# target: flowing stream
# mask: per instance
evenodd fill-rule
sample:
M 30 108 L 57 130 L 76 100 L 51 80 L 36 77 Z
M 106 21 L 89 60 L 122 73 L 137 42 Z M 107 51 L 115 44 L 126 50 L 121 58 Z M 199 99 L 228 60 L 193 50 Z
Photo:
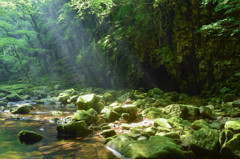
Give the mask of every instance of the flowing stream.
M 62 118 L 73 114 L 73 110 L 69 109 L 60 110 L 58 107 L 50 106 L 33 106 L 33 110 L 29 114 L 25 115 L 14 115 L 6 111 L 0 112 L 0 159 L 38 159 L 42 158 L 51 159 L 49 158 L 64 159 L 78 158 L 85 159 L 116 159 L 117 157 L 113 155 L 113 153 L 109 151 L 103 143 L 102 139 L 95 133 L 85 138 L 65 139 L 57 139 L 57 132 L 56 128 L 57 124 L 49 122 L 52 117 Z M 17 139 L 17 134 L 22 130 L 29 130 L 37 132 L 43 135 L 43 139 L 39 142 L 31 145 L 20 144 Z

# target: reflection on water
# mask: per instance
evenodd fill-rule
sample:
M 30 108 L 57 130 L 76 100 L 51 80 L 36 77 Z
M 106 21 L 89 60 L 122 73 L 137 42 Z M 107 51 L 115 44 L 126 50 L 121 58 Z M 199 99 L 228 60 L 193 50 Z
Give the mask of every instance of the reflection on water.
M 32 159 L 49 158 L 64 159 L 68 158 L 95 159 L 114 159 L 116 158 L 105 146 L 97 135 L 92 134 L 92 136 L 87 137 L 82 139 L 82 138 L 71 139 L 65 140 L 56 138 L 57 134 L 56 128 L 56 124 L 52 123 L 48 121 L 53 116 L 50 111 L 43 107 L 39 107 L 37 111 L 48 112 L 46 113 L 32 113 L 28 115 L 21 116 L 11 116 L 11 114 L 0 114 L 0 159 Z M 43 139 L 39 142 L 35 144 L 31 145 L 20 144 L 17 139 L 17 133 L 22 130 L 29 130 L 37 132 L 43 135 Z M 64 115 L 71 115 L 70 111 L 62 114 Z

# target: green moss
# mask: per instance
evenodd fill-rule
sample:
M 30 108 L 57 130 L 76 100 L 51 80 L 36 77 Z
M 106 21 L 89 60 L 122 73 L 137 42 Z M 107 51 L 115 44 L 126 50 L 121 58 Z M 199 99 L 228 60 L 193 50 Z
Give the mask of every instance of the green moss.
M 91 133 L 92 133 L 92 131 L 88 129 L 86 124 L 85 121 L 79 121 L 75 122 L 72 122 L 68 124 L 61 124 L 57 126 L 58 136 L 59 137 L 85 137 Z
M 21 131 L 20 131 L 17 136 L 19 141 L 22 143 L 31 144 L 35 143 L 39 141 L 43 138 L 41 134 L 31 131 L 25 130 Z
M 15 110 L 11 112 L 14 114 L 27 114 L 31 111 L 30 110 L 28 106 L 22 106 L 18 108 Z

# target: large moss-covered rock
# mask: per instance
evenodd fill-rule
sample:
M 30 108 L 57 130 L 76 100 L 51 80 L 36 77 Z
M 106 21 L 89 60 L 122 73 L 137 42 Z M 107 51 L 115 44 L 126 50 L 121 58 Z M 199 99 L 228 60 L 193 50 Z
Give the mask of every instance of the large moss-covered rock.
M 118 113 L 111 108 L 107 107 L 106 107 L 101 111 L 102 115 L 100 116 L 104 117 L 102 118 L 108 122 L 113 122 L 117 120 L 122 116 L 120 115 L 122 114 Z
M 104 104 L 101 102 L 96 102 L 98 103 L 94 104 L 92 108 L 98 112 L 99 114 L 104 108 Z
M 238 121 L 227 121 L 225 124 L 225 129 L 230 130 L 237 133 L 240 133 L 240 120 L 236 120 Z
M 0 101 L 0 106 L 7 106 L 8 102 L 1 100 Z
M 142 112 L 142 115 L 147 117 L 148 118 L 152 119 L 161 118 L 170 118 L 168 116 L 164 114 L 162 109 L 153 107 L 150 107 L 146 109 Z
M 20 95 L 16 93 L 13 93 L 7 96 L 6 97 L 7 100 L 10 101 L 22 101 L 23 99 Z
M 174 128 L 178 130 L 189 130 L 193 129 L 191 127 L 191 122 L 190 122 L 187 120 L 185 120 L 179 117 L 173 117 L 167 120 L 167 122 Z
M 197 120 L 192 123 L 192 128 L 196 130 L 198 130 L 204 127 L 210 128 L 211 127 L 205 120 L 201 119 L 199 120 Z
M 92 131 L 90 129 L 89 130 L 85 121 L 75 121 L 77 122 L 72 122 L 68 124 L 61 124 L 57 126 L 58 137 L 85 137 L 92 133 Z
M 79 96 L 76 103 L 78 107 L 79 110 L 87 110 L 93 107 L 94 105 L 95 104 L 100 100 L 99 97 L 98 97 L 94 94 L 89 94 L 87 95 Z
M 125 134 L 122 134 L 108 142 L 107 145 L 108 146 L 115 150 L 119 152 L 123 155 L 130 158 L 134 159 L 139 158 L 160 159 L 158 158 L 165 159 L 182 159 L 184 158 L 183 154 L 181 150 L 172 139 L 165 137 L 157 136 L 153 136 L 148 140 L 137 141 L 132 139 Z
M 167 119 L 159 118 L 158 118 L 154 120 L 154 126 L 157 127 L 159 128 L 157 129 L 164 131 L 162 130 L 170 131 L 170 130 L 172 127 L 171 126 L 167 121 Z
M 11 112 L 14 114 L 27 114 L 31 111 L 30 110 L 28 106 L 22 106 L 18 108 L 15 110 Z
M 138 110 L 136 105 L 126 105 L 122 106 L 118 106 L 113 108 L 113 112 L 114 111 L 122 115 L 122 114 L 127 113 L 128 115 L 129 113 L 128 118 L 126 118 L 127 122 L 134 121 L 132 120 L 136 119 Z
M 88 111 L 82 110 L 78 110 L 74 113 L 73 120 L 77 121 L 86 120 L 84 121 L 88 124 L 90 124 L 97 121 L 98 119 L 97 113 L 98 114 L 95 110 L 91 108 L 92 109 L 86 110 Z
M 99 134 L 105 138 L 111 137 L 116 135 L 116 132 L 115 131 L 111 129 L 106 129 L 108 130 L 104 130 Z
M 199 111 L 198 107 L 193 106 L 189 105 L 177 104 L 173 104 L 171 105 L 170 105 L 166 107 L 165 106 L 164 113 L 166 113 L 168 116 L 173 117 L 180 117 L 184 119 L 190 118 L 193 117 L 197 117 L 199 115 Z
M 223 159 L 239 159 L 240 157 L 240 134 L 237 134 L 233 136 L 229 141 L 225 142 L 223 146 L 222 147 L 221 151 L 221 155 Z
M 235 100 L 237 101 L 233 101 L 232 106 L 237 107 L 239 107 L 240 109 L 240 100 Z
M 214 111 L 208 107 L 206 106 L 203 106 L 199 107 L 199 110 L 202 117 L 205 118 L 216 119 L 216 115 Z
M 192 134 L 190 146 L 189 148 L 197 154 L 197 155 L 202 156 L 218 156 L 219 154 L 220 147 L 219 142 L 219 131 L 217 130 L 204 127 L 198 130 L 199 131 L 194 131 L 193 136 Z
M 0 98 L 2 98 L 6 96 L 5 93 L 1 93 L 0 91 Z
M 223 99 L 223 102 L 230 102 L 234 101 L 237 97 L 233 94 L 227 94 L 223 97 L 222 101 Z
M 41 140 L 43 139 L 41 138 L 43 138 L 41 134 L 31 131 L 25 130 L 21 131 L 20 131 L 17 136 L 19 141 L 22 143 L 28 144 L 32 144 L 37 142 Z

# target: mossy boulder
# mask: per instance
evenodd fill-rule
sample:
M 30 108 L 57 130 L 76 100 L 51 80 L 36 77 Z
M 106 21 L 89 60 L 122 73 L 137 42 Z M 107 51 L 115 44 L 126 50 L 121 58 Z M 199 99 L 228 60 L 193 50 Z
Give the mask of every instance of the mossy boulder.
M 104 109 L 104 104 L 100 101 L 101 102 L 96 102 L 98 103 L 94 104 L 92 108 L 99 113 Z
M 159 118 L 158 118 L 154 120 L 154 125 L 156 128 L 157 126 L 159 130 L 163 130 L 170 131 L 170 130 L 172 127 L 171 126 L 167 121 L 167 119 Z
M 193 132 L 191 139 L 191 141 L 189 149 L 193 151 L 196 154 L 200 156 L 218 156 L 219 154 L 220 149 L 219 140 L 219 133 L 221 133 L 217 130 L 204 127 L 198 130 Z
M 91 108 L 92 109 L 86 110 L 88 111 L 82 110 L 77 110 L 74 114 L 73 118 L 72 119 L 76 121 L 80 121 L 83 120 L 88 124 L 90 124 L 96 122 L 98 119 L 97 113 L 98 114 L 95 110 Z
M 181 150 L 172 139 L 166 137 L 156 136 L 151 136 L 149 140 L 145 140 L 137 141 L 139 140 L 134 140 L 126 135 L 127 134 L 122 134 L 113 139 L 107 143 L 107 147 L 108 146 L 115 150 L 119 152 L 126 157 L 128 157 L 134 159 L 139 158 L 160 159 L 158 158 L 165 159 L 182 159 L 185 157 L 184 156 Z
M 225 129 L 230 130 L 236 133 L 240 133 L 240 120 L 236 120 L 238 121 L 227 121 L 225 124 Z
M 164 94 L 164 97 L 172 101 L 178 101 L 179 99 L 179 94 L 176 92 L 168 92 Z
M 1 100 L 0 101 L 0 106 L 7 106 L 8 102 Z
M 234 101 L 237 97 L 233 94 L 227 94 L 223 97 L 222 101 L 223 99 L 223 102 L 230 102 Z
M 138 110 L 136 105 L 126 105 L 122 106 L 118 106 L 113 108 L 113 112 L 114 111 L 122 115 L 123 114 L 129 114 L 128 118 L 124 118 L 128 121 L 126 122 L 130 122 L 134 120 L 135 118 L 136 120 Z
M 20 131 L 17 136 L 20 143 L 31 144 L 33 144 L 40 141 L 43 138 L 41 134 L 34 132 L 33 131 L 23 130 L 24 131 Z
M 104 130 L 99 134 L 105 138 L 111 137 L 116 135 L 116 132 L 115 131 L 111 129 L 106 129 L 108 130 Z
M 239 107 L 240 109 L 240 100 L 235 100 L 234 102 L 233 100 L 232 106 L 235 107 Z
M 178 130 L 189 130 L 193 129 L 191 127 L 191 122 L 190 122 L 187 120 L 185 120 L 179 117 L 173 117 L 167 120 L 167 122 L 174 128 Z
M 237 134 L 233 136 L 229 141 L 225 142 L 223 146 L 222 147 L 221 151 L 221 155 L 223 159 L 239 159 L 240 157 L 240 134 Z
M 216 119 L 216 115 L 214 111 L 215 110 L 213 110 L 206 106 L 201 106 L 200 108 L 199 106 L 200 115 L 204 118 Z
M 0 93 L 0 98 L 2 98 L 6 96 L 5 93 Z
M 112 101 L 116 100 L 117 96 L 117 93 L 115 92 L 106 92 L 103 96 L 104 101 L 107 102 L 114 102 Z
M 87 110 L 93 107 L 100 99 L 99 97 L 98 97 L 94 94 L 89 94 L 87 95 L 79 96 L 76 103 L 78 107 L 79 110 Z
M 180 117 L 184 119 L 186 119 L 199 116 L 199 111 L 198 107 L 196 107 L 191 105 L 175 104 L 171 104 L 173 105 L 168 105 L 166 108 L 165 106 L 164 113 L 171 117 Z
M 150 107 L 146 109 L 142 112 L 142 115 L 147 117 L 148 118 L 152 119 L 161 118 L 170 118 L 168 116 L 164 114 L 162 109 L 153 107 Z
M 73 122 L 72 122 L 68 124 L 61 124 L 57 126 L 58 137 L 70 138 L 73 137 L 85 137 L 92 133 L 92 131 L 90 129 L 89 130 L 85 121 L 75 121 Z
M 147 93 L 147 94 L 149 97 L 153 97 L 155 95 L 163 95 L 164 92 L 162 90 L 158 88 L 152 88 L 154 89 L 150 89 Z
M 101 112 L 102 115 L 101 115 L 103 119 L 107 121 L 108 122 L 113 122 L 117 120 L 121 117 L 121 114 L 118 113 L 111 108 L 109 107 L 105 107 Z
M 30 111 L 29 106 L 22 106 L 18 108 L 15 110 L 11 112 L 14 114 L 28 114 Z
M 6 97 L 7 100 L 10 101 L 22 101 L 23 99 L 20 95 L 16 93 L 13 93 L 7 96 Z
M 210 128 L 211 127 L 205 120 L 201 119 L 199 120 L 197 120 L 192 123 L 192 128 L 196 130 L 198 130 L 204 127 Z

